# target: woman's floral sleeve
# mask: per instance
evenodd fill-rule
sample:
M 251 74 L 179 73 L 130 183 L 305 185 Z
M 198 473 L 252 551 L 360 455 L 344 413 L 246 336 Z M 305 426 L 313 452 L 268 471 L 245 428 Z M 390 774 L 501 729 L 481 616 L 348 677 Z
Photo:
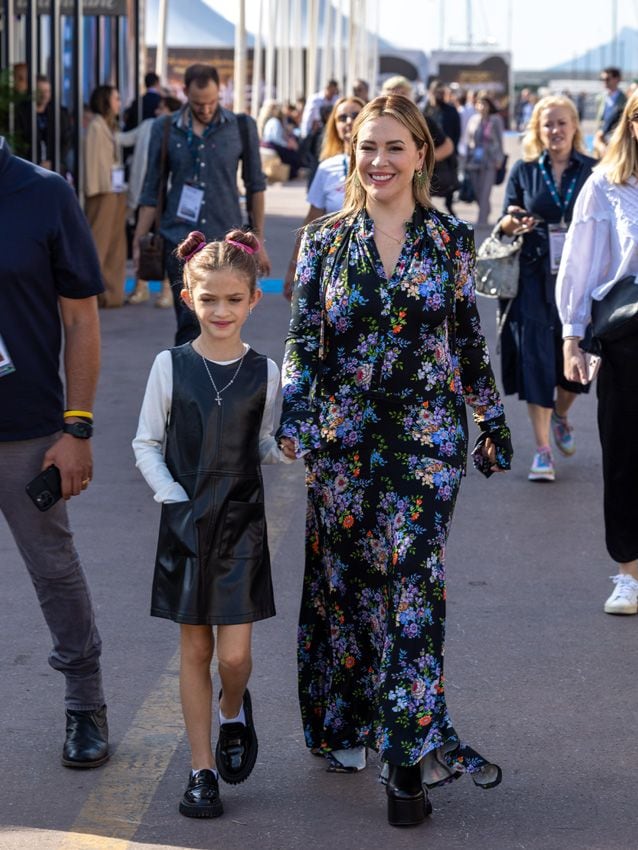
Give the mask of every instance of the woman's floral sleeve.
M 496 384 L 485 339 L 482 332 L 476 301 L 475 282 L 476 262 L 474 242 L 472 232 L 468 229 L 458 235 L 455 248 L 456 330 L 456 344 L 464 399 L 473 411 L 473 417 L 481 432 L 476 444 L 475 450 L 489 437 L 497 447 L 497 464 L 504 469 L 510 469 L 512 453 L 511 436 L 506 423 L 503 405 Z M 481 467 L 480 459 L 475 455 L 475 466 Z
M 281 421 L 276 437 L 293 439 L 297 456 L 320 446 L 320 433 L 318 413 L 312 401 L 313 388 L 321 368 L 319 353 L 322 318 L 320 286 L 322 265 L 321 232 L 312 228 L 306 228 L 300 246 L 293 290 L 291 318 L 286 343 L 282 372 L 282 387 L 283 399 Z

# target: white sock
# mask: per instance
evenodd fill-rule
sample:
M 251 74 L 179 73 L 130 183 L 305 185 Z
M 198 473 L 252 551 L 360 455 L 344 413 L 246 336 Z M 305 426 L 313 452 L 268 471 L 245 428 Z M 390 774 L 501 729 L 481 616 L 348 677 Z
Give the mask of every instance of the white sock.
M 219 719 L 220 725 L 230 723 L 240 723 L 244 726 L 246 722 L 243 704 L 237 716 L 232 718 L 227 718 L 222 712 L 220 708 L 219 713 Z
M 216 779 L 219 779 L 219 775 L 217 769 L 215 768 L 204 768 L 210 770 L 211 770 L 215 776 Z M 198 769 L 191 769 L 190 776 L 193 777 L 195 773 L 196 773 L 203 768 Z
M 335 750 L 331 753 L 340 763 L 343 767 L 354 768 L 359 771 L 365 769 L 366 765 L 366 749 L 364 745 L 347 749 Z

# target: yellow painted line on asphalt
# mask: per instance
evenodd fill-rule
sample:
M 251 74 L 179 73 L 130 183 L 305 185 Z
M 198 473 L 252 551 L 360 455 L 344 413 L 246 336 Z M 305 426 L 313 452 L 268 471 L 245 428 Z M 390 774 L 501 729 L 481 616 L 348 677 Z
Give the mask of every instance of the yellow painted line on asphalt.
M 26 828 L 5 828 L 0 831 L 0 850 L 55 850 L 59 847 L 59 834 L 50 830 Z M 137 843 L 103 836 L 75 833 L 67 834 L 63 837 L 74 840 L 74 850 L 158 850 L 158 844 Z M 180 848 L 172 848 L 172 850 L 180 850 Z M 161 847 L 168 848 L 168 844 Z
M 179 698 L 179 651 L 171 659 L 165 672 L 138 711 L 129 730 L 121 740 L 110 760 L 100 771 L 100 779 L 89 795 L 68 833 L 64 835 L 56 850 L 132 850 L 130 843 L 140 825 L 168 765 L 185 733 Z

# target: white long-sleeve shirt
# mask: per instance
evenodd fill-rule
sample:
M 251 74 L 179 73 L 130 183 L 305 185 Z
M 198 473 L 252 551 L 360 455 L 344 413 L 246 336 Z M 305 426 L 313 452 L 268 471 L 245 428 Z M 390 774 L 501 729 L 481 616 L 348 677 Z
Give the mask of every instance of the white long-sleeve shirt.
M 164 455 L 166 438 L 166 426 L 170 415 L 173 386 L 172 361 L 170 350 L 164 350 L 157 355 L 150 372 L 140 414 L 137 432 L 132 444 L 136 459 L 136 465 L 154 493 L 154 500 L 160 503 L 186 501 L 188 496 L 185 490 L 172 476 L 166 464 Z M 280 451 L 273 436 L 275 403 L 279 384 L 279 370 L 274 361 L 267 359 L 268 370 L 266 399 L 259 436 L 259 450 L 261 463 L 292 462 Z M 211 361 L 224 365 L 235 363 L 238 359 L 229 361 Z
M 572 219 L 566 239 L 556 285 L 556 301 L 563 328 L 563 336 L 583 337 L 590 318 L 592 299 L 602 300 L 617 281 L 630 274 L 638 275 L 638 181 L 632 177 L 625 185 L 610 183 L 602 169 L 596 169 L 588 179 L 576 200 Z

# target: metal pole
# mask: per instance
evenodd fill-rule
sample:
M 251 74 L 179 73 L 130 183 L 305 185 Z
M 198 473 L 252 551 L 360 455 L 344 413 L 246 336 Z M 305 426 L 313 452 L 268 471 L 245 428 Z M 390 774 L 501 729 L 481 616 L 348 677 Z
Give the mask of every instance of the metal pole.
M 286 0 L 278 0 L 277 6 L 278 6 L 276 37 L 276 90 L 271 97 L 280 102 L 283 98 L 284 72 L 283 63 L 284 65 L 283 50 L 283 19 L 285 11 Z
M 74 86 L 75 108 L 74 145 L 75 154 L 74 161 L 74 172 L 73 176 L 75 185 L 79 198 L 83 201 L 84 179 L 84 163 L 83 134 L 82 130 L 84 105 L 83 88 L 82 84 L 83 74 L 84 35 L 83 20 L 83 0 L 74 0 L 73 14 L 74 20 L 74 36 L 72 57 Z
M 62 89 L 61 88 L 61 68 L 63 59 L 61 49 L 60 25 L 61 5 L 60 0 L 51 0 L 50 23 L 50 48 L 52 112 L 51 110 L 52 122 L 51 134 L 54 142 L 51 158 L 51 166 L 53 171 L 59 172 L 61 163 L 60 132 L 60 114 Z
M 101 16 L 96 16 L 94 20 L 94 28 L 95 40 L 94 44 L 95 48 L 95 54 L 94 58 L 95 66 L 95 86 L 101 85 L 102 79 L 102 35 Z
M 265 72 L 265 87 L 264 98 L 269 99 L 274 97 L 275 56 L 275 44 L 276 38 L 275 31 L 278 8 L 278 0 L 268 0 L 268 34 L 266 43 Z
M 292 95 L 291 100 L 296 100 L 303 96 L 303 40 L 301 0 L 292 0 L 292 78 L 291 83 Z
M 3 23 L 3 58 L 9 71 L 9 78 L 13 87 L 14 46 L 15 42 L 14 31 L 15 27 L 14 8 L 14 4 L 13 0 L 5 0 L 3 7 L 4 18 Z M 8 127 L 9 135 L 13 135 L 15 128 L 14 104 L 10 101 L 8 113 Z
M 111 70 L 111 76 L 112 82 L 121 94 L 121 75 L 120 71 L 121 53 L 120 47 L 121 31 L 121 21 L 120 16 L 114 16 L 111 27 L 112 37 L 114 44 L 112 50 L 113 62 L 115 70 L 115 74 Z
M 332 5 L 330 0 L 324 0 L 323 29 L 323 45 L 321 53 L 320 72 L 320 82 L 322 86 L 333 76 L 332 37 Z
M 473 45 L 473 36 L 472 13 L 472 0 L 466 0 L 466 11 L 467 37 L 468 47 L 471 49 Z
M 142 52 L 145 47 L 144 40 L 145 0 L 132 0 L 133 10 L 134 35 L 133 46 L 133 62 L 134 66 L 133 81 L 133 101 L 136 105 L 137 113 L 137 126 L 143 121 L 143 111 L 142 94 L 143 78 L 145 69 L 142 66 Z
M 370 88 L 369 91 L 370 97 L 373 98 L 376 94 L 378 77 L 379 55 L 379 40 L 380 18 L 380 0 L 375 0 L 374 17 L 375 18 L 372 36 L 372 45 L 370 66 L 369 81 Z
M 291 25 L 291 11 L 290 0 L 282 0 L 281 20 L 282 24 L 281 35 L 282 69 L 283 73 L 279 99 L 282 104 L 290 101 L 291 81 L 291 35 L 290 31 Z
M 357 35 L 358 23 L 357 25 L 358 5 L 357 0 L 350 0 L 349 8 L 348 31 L 348 53 L 347 76 L 346 89 L 350 92 L 356 75 L 356 56 L 358 43 Z
M 335 56 L 334 61 L 335 77 L 339 84 L 341 92 L 344 88 L 343 53 L 343 28 L 344 24 L 343 7 L 344 0 L 337 0 L 337 7 L 335 11 L 336 18 L 335 25 L 336 29 L 335 48 Z
M 167 29 L 168 7 L 168 0 L 159 0 L 158 15 L 157 47 L 156 52 L 155 71 L 160 77 L 162 81 L 166 81 L 167 71 Z
M 318 14 L 318 0 L 308 0 L 307 15 L 307 42 L 306 67 L 305 94 L 306 101 L 317 89 L 317 85 L 316 81 L 317 75 L 317 36 Z
M 233 108 L 235 112 L 244 112 L 246 100 L 246 38 L 245 15 L 245 0 L 239 0 L 239 15 L 235 30 L 234 67 L 234 103 Z
M 37 86 L 37 0 L 28 0 L 26 19 L 26 54 L 29 82 L 29 90 L 32 95 L 30 106 L 30 122 L 31 131 L 29 143 L 30 147 L 30 158 L 32 162 L 38 162 L 37 142 L 38 132 L 35 94 Z
M 359 0 L 359 19 L 360 23 L 359 34 L 359 48 L 357 52 L 357 64 L 355 76 L 357 78 L 367 76 L 368 66 L 368 59 L 370 50 L 369 39 L 370 37 L 368 23 L 368 15 L 367 0 Z
M 256 120 L 258 115 L 260 104 L 262 73 L 261 75 L 262 55 L 262 35 L 263 13 L 263 0 L 259 0 L 258 22 L 257 31 L 254 37 L 253 60 L 251 94 L 251 116 Z

